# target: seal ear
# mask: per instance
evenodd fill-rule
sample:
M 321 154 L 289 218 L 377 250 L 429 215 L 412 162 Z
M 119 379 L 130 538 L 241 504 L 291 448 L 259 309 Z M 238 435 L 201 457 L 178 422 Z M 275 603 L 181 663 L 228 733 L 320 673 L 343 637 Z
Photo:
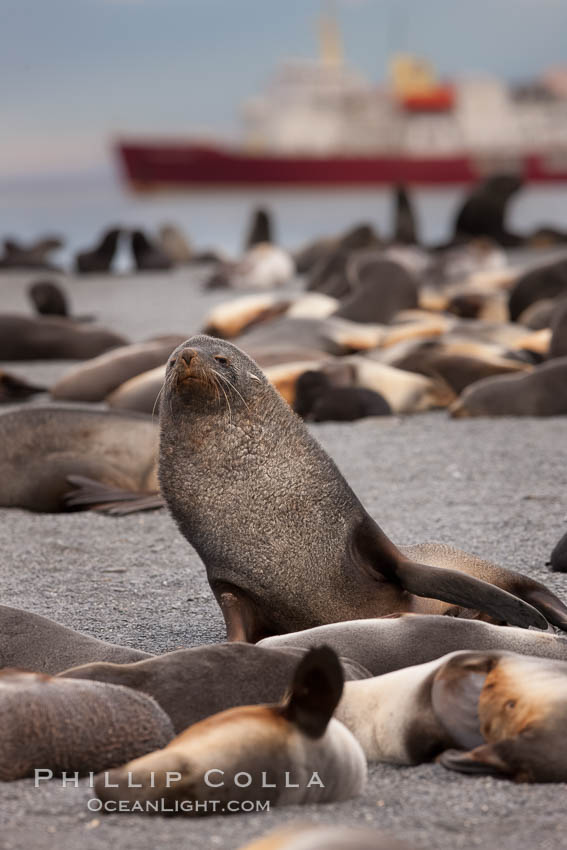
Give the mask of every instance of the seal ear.
M 469 774 L 501 776 L 508 776 L 511 772 L 511 768 L 499 755 L 495 746 L 489 744 L 485 744 L 465 753 L 454 749 L 447 750 L 438 758 L 438 762 L 448 769 Z
M 370 517 L 366 517 L 356 529 L 353 543 L 359 563 L 372 573 L 381 575 L 383 579 L 398 586 L 416 596 L 436 599 L 472 610 L 479 610 L 488 614 L 498 621 L 522 627 L 532 626 L 547 630 L 548 624 L 544 616 L 530 604 L 497 586 L 460 571 L 443 567 L 434 567 L 407 560 Z
M 478 709 L 479 698 L 484 686 L 487 674 L 498 662 L 498 656 L 484 653 L 463 652 L 448 660 L 436 673 L 432 684 L 431 695 L 432 709 L 457 746 L 468 749 L 480 746 L 484 741 L 480 728 Z
M 311 650 L 304 656 L 296 669 L 290 691 L 283 708 L 283 715 L 309 737 L 318 738 L 323 735 L 342 694 L 344 679 L 343 671 L 336 653 L 329 647 L 323 646 Z

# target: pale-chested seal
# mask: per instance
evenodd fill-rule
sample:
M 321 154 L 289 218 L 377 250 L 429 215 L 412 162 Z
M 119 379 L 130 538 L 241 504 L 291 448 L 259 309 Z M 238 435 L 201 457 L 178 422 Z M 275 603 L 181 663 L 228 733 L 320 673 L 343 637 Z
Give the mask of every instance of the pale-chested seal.
M 157 405 L 165 376 L 165 365 L 161 365 L 133 377 L 121 384 L 107 396 L 105 400 L 108 406 L 113 409 L 138 412 L 153 415 L 157 409 Z
M 293 259 L 290 254 L 281 247 L 268 243 L 258 243 L 247 250 L 238 262 L 224 262 L 219 265 L 205 284 L 207 289 L 226 288 L 263 290 L 281 286 L 289 282 L 293 277 L 295 270 Z
M 115 506 L 119 513 L 162 505 L 157 492 L 158 428 L 151 418 L 134 413 L 62 407 L 35 407 L 31 409 L 10 411 L 0 416 L 0 505 L 4 507 L 19 507 L 34 511 L 55 512 L 72 507 Z
M 519 782 L 567 782 L 567 747 L 565 741 L 565 727 L 567 720 L 567 663 L 505 654 L 468 653 L 469 658 L 456 658 L 439 677 L 440 693 L 433 692 L 433 703 L 438 705 L 447 727 L 476 713 L 482 737 L 481 743 L 476 745 L 466 739 L 459 742 L 458 750 L 445 751 L 440 758 L 442 766 L 469 774 L 487 774 L 510 778 Z
M 125 647 L 102 641 L 64 626 L 48 618 L 26 610 L 0 605 L 0 668 L 8 667 L 45 673 L 53 675 L 68 668 L 100 661 L 120 665 L 149 658 L 150 654 L 134 648 Z
M 567 357 L 560 357 L 537 366 L 530 374 L 502 375 L 483 379 L 468 386 L 450 409 L 453 417 L 481 416 L 554 416 L 567 414 Z
M 542 611 L 553 623 L 567 628 L 567 608 L 541 584 L 444 545 L 428 544 L 400 549 L 393 544 L 364 509 L 328 455 L 272 387 L 255 362 L 231 343 L 196 335 L 171 355 L 161 401 L 160 488 L 180 529 L 204 561 L 211 586 L 225 617 L 229 639 L 257 640 L 262 637 L 337 621 L 407 611 L 430 613 L 483 611 L 502 623 L 546 626 Z M 519 595 L 522 600 L 505 592 L 502 587 Z
M 413 665 L 426 663 L 450 652 L 469 649 L 506 651 L 524 655 L 567 661 L 567 637 L 553 633 L 512 627 L 505 628 L 482 621 L 435 615 L 404 614 L 400 616 L 340 622 L 298 632 L 265 638 L 257 645 L 262 647 L 307 649 L 324 644 L 330 646 L 338 655 L 358 664 L 375 676 Z
M 474 650 L 452 653 L 425 664 L 408 667 L 379 677 L 346 683 L 335 717 L 348 727 L 360 743 L 369 762 L 416 764 L 441 756 L 441 764 L 465 772 L 502 774 L 530 781 L 564 781 L 567 777 L 567 750 L 563 731 L 567 715 L 567 663 L 497 651 L 483 652 Z
M 73 367 L 60 378 L 51 388 L 50 393 L 53 398 L 61 400 L 97 402 L 103 400 L 111 393 L 127 381 L 165 363 L 171 350 L 184 340 L 178 335 L 169 338 L 138 343 L 116 348 L 86 362 Z
M 81 359 L 89 359 L 109 350 L 127 344 L 127 338 L 103 327 L 94 325 L 85 326 L 63 316 L 47 316 L 35 317 L 13 314 L 0 314 L 0 360 Z
M 299 823 L 280 828 L 244 846 L 239 850 L 410 850 L 409 845 L 405 844 L 390 836 L 372 830 L 359 827 L 351 827 L 335 824 L 329 826 L 312 824 Z
M 274 805 L 304 804 L 345 800 L 360 794 L 366 781 L 366 763 L 360 745 L 342 724 L 332 718 L 343 688 L 342 672 L 335 654 L 324 646 L 307 654 L 299 663 L 291 679 L 287 698 L 282 703 L 233 708 L 191 726 L 162 749 L 95 778 L 95 792 L 105 804 L 120 800 L 131 802 L 133 811 L 156 813 L 156 809 L 145 804 L 169 804 L 169 810 L 189 814 L 229 813 L 236 810 L 227 805 L 214 809 L 210 803 L 247 800 L 268 801 Z M 166 775 L 178 777 L 168 785 Z M 116 811 L 106 804 L 105 811 Z M 171 808 L 176 802 L 180 808 Z
M 89 273 L 106 273 L 110 272 L 116 251 L 119 239 L 122 233 L 121 229 L 117 228 L 113 228 L 104 232 L 99 241 L 93 249 L 88 249 L 78 253 L 75 258 L 75 267 L 77 272 L 82 274 Z
M 67 679 L 57 679 L 44 674 L 8 669 L 0 672 L 0 714 L 3 732 L 0 741 L 0 781 L 12 781 L 35 775 L 34 770 L 51 771 L 54 776 L 66 772 L 83 774 L 107 769 L 166 745 L 174 733 L 168 717 L 151 697 L 120 686 Z
M 292 647 L 271 648 L 236 642 L 178 650 L 131 663 L 96 661 L 64 670 L 60 675 L 67 678 L 88 679 L 126 686 L 153 696 L 172 721 L 176 733 L 209 716 L 233 707 L 279 701 L 283 699 L 294 671 L 301 657 L 308 649 Z M 356 662 L 340 658 L 343 674 L 347 680 L 369 677 L 371 673 Z

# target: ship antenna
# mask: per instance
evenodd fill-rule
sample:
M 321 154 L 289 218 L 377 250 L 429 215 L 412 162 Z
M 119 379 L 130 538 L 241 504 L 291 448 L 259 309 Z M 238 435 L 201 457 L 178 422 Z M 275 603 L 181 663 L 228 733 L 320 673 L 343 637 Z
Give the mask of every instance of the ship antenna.
M 325 65 L 331 67 L 338 67 L 342 66 L 344 57 L 343 50 L 342 39 L 336 11 L 336 3 L 332 0 L 328 0 L 325 4 L 325 10 L 321 16 L 319 28 L 320 53 L 321 61 Z

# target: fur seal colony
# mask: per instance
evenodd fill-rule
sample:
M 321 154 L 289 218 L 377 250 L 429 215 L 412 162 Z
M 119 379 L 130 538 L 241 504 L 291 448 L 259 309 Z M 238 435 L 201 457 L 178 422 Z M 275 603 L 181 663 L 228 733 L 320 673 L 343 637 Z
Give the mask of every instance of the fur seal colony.
M 534 242 L 506 227 L 506 195 L 485 186 L 465 207 L 449 246 L 421 245 L 409 189 L 398 187 L 393 244 L 365 222 L 292 253 L 277 244 L 270 210 L 259 210 L 247 232 L 245 251 L 234 260 L 194 248 L 172 224 L 152 235 L 117 227 L 77 260 L 79 271 L 96 273 L 75 290 L 98 295 L 87 306 L 108 328 L 85 328 L 69 316 L 65 293 L 49 282 L 30 293 L 41 316 L 20 315 L 21 299 L 8 308 L 2 343 L 17 366 L 0 375 L 0 400 L 15 407 L 0 417 L 0 505 L 40 512 L 91 509 L 98 515 L 47 517 L 11 513 L 19 537 L 46 535 L 45 555 L 36 562 L 33 538 L 10 565 L 0 616 L 0 708 L 7 736 L 0 748 L 0 781 L 32 776 L 39 764 L 47 772 L 99 772 L 94 793 L 103 813 L 124 802 L 132 813 L 165 799 L 170 807 L 256 798 L 273 804 L 336 802 L 322 818 L 338 817 L 338 802 L 363 791 L 367 762 L 438 765 L 413 771 L 416 811 L 424 812 L 419 782 L 431 808 L 432 778 L 447 769 L 535 783 L 567 781 L 567 757 L 562 738 L 567 700 L 567 637 L 567 608 L 545 585 L 442 543 L 398 546 L 376 524 L 316 438 L 367 447 L 357 460 L 385 493 L 379 517 L 400 536 L 461 538 L 473 549 L 488 527 L 474 529 L 474 506 L 490 498 L 490 480 L 470 476 L 470 498 L 458 481 L 450 450 L 440 454 L 453 529 L 440 531 L 440 507 L 415 474 L 416 452 L 402 442 L 431 430 L 424 417 L 410 424 L 404 417 L 438 407 L 456 416 L 442 427 L 466 434 L 471 455 L 492 448 L 488 423 L 460 422 L 461 416 L 564 416 L 565 305 L 564 258 L 513 258 L 500 245 Z M 214 617 L 182 570 L 182 542 L 167 515 L 107 518 L 165 504 L 202 561 L 224 616 L 230 643 L 191 644 L 222 637 Z M 256 846 L 289 850 L 380 846 L 381 837 L 333 825 L 269 835 Z M 542 476 L 534 495 L 523 492 L 493 516 L 492 524 L 522 523 L 524 498 L 548 499 L 541 564 L 565 529 L 559 505 Z M 412 820 L 403 799 L 404 773 L 374 768 L 362 812 L 387 813 L 388 806 Z M 125 285 L 152 304 L 152 326 L 131 321 L 132 306 L 116 310 L 112 295 Z M 27 252 L 10 244 L 4 269 L 49 266 L 48 244 Z M 533 525 L 510 537 L 510 561 L 538 564 Z M 306 428 L 289 403 L 308 421 L 392 414 L 383 421 Z M 550 583 L 560 595 L 566 548 L 563 537 L 552 551 Z M 119 242 L 142 277 L 101 276 L 114 269 Z M 232 300 L 205 293 L 207 284 L 252 292 Z M 23 609 L 68 611 L 67 626 Z M 211 766 L 225 773 L 226 784 L 213 789 L 203 781 Z M 476 811 L 482 811 L 478 787 L 457 785 L 456 798 L 470 787 Z M 51 407 L 36 406 L 33 395 L 49 387 Z M 61 357 L 84 362 L 45 368 L 41 361 Z M 201 294 L 185 302 L 177 276 Z M 127 547 L 133 563 L 124 568 L 113 552 Z M 83 556 L 73 556 L 73 541 L 84 532 Z M 251 832 L 226 839 L 227 848 L 252 837 Z M 260 835 L 260 820 L 238 819 Z M 181 265 L 208 263 L 191 275 Z M 538 446 L 535 421 L 524 424 Z M 345 469 L 348 481 L 356 481 L 357 466 Z M 208 632 L 190 618 L 213 621 Z M 180 776 L 170 789 L 164 770 Z M 550 229 L 536 237 L 562 241 Z M 155 416 L 129 415 L 129 405 Z M 475 839 L 485 819 L 475 813 Z M 89 558 L 87 578 L 76 573 Z M 77 586 L 87 591 L 76 607 Z M 169 328 L 159 305 L 169 308 Z M 370 428 L 377 451 L 368 450 Z

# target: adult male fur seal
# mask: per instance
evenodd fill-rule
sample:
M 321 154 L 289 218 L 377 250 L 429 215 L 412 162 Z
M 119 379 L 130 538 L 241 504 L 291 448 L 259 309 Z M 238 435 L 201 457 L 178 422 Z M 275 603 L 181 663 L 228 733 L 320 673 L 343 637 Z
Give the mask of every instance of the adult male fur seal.
M 224 615 L 229 639 L 255 641 L 266 636 L 343 620 L 378 616 L 394 612 L 451 613 L 474 617 L 479 610 L 504 623 L 545 626 L 541 610 L 555 624 L 567 629 L 567 609 L 545 586 L 448 547 L 429 544 L 401 549 L 395 546 L 367 513 L 335 465 L 263 375 L 256 363 L 231 343 L 197 335 L 178 347 L 169 359 L 160 412 L 161 433 L 159 475 L 162 492 L 180 529 L 206 564 L 209 582 Z M 502 586 L 521 596 L 523 601 L 502 590 Z

